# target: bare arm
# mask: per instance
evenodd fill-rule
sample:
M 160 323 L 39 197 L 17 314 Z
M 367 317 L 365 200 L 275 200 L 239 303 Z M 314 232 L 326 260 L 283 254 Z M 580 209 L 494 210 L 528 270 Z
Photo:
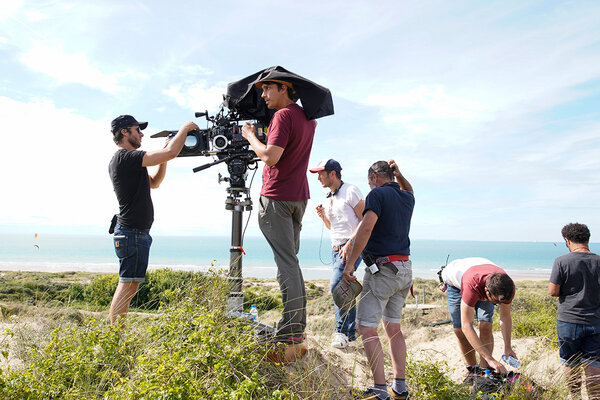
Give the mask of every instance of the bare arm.
M 553 297 L 557 297 L 560 296 L 560 285 L 556 284 L 550 282 L 548 287 L 549 295 Z
M 331 229 L 331 226 L 330 221 L 325 212 L 325 210 L 323 206 L 322 205 L 318 205 L 316 208 L 317 213 L 318 215 L 323 221 L 327 229 Z
M 401 189 L 404 190 L 408 191 L 414 194 L 413 188 L 412 187 L 410 183 L 404 177 L 400 171 L 398 166 L 393 159 L 388 161 L 388 163 L 393 170 L 394 176 Z
M 248 123 L 245 123 L 242 129 L 242 135 L 250 144 L 252 148 L 256 154 L 266 165 L 271 166 L 275 165 L 279 160 L 284 150 L 284 148 L 274 145 L 266 145 L 259 141 L 255 134 L 255 126 Z
M 167 164 L 166 162 L 159 165 L 157 169 L 153 174 L 149 174 L 149 177 L 150 187 L 154 189 L 159 187 L 162 182 L 164 179 L 166 172 L 166 168 Z
M 506 374 L 506 368 L 496 360 L 493 357 L 487 348 L 483 344 L 472 326 L 474 319 L 474 307 L 469 306 L 463 301 L 461 301 L 461 320 L 462 330 L 465 336 L 473 348 L 487 361 L 489 366 L 495 369 L 499 374 Z
M 188 122 L 183 125 L 173 139 L 170 140 L 165 147 L 159 150 L 148 151 L 144 156 L 142 162 L 142 166 L 147 167 L 162 164 L 176 157 L 180 152 L 185 142 L 187 135 L 190 131 L 199 129 L 195 123 L 191 122 Z
M 353 208 L 356 216 L 357 216 L 360 221 L 362 221 L 363 217 L 363 213 L 365 205 L 365 201 L 361 199 Z
M 352 250 L 353 245 L 352 240 L 348 240 L 340 251 L 340 255 L 342 256 L 342 264 L 346 264 Z M 364 219 L 362 214 L 364 210 L 365 202 L 364 200 L 360 200 L 353 209 L 355 213 L 360 222 Z M 353 233 L 353 238 L 356 234 L 360 225 L 358 225 Z
M 517 359 L 517 357 L 513 350 L 511 345 L 512 323 L 511 313 L 510 312 L 511 308 L 511 304 L 504 304 L 499 304 L 500 316 L 500 323 L 502 335 L 504 343 L 504 354 L 507 356 L 512 356 Z
M 376 213 L 370 210 L 368 210 L 365 214 L 363 219 L 358 226 L 357 231 L 355 235 L 351 253 L 347 260 L 345 268 L 343 272 L 344 278 L 348 281 L 355 281 L 357 278 L 353 275 L 354 271 L 354 264 L 366 246 L 371 235 L 373 229 L 378 219 L 378 217 Z

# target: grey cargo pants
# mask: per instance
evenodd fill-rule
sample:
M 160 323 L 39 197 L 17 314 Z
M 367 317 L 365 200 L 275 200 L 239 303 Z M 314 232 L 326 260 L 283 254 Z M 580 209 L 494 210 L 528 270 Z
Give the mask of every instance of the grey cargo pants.
M 306 295 L 304 279 L 296 256 L 299 250 L 299 243 L 302 219 L 307 205 L 307 200 L 299 201 L 285 201 L 275 200 L 261 195 L 259 201 L 259 227 L 272 249 L 277 267 L 277 279 L 280 287 L 284 307 L 282 317 L 277 326 L 277 338 L 284 338 L 298 335 L 304 332 L 306 325 Z

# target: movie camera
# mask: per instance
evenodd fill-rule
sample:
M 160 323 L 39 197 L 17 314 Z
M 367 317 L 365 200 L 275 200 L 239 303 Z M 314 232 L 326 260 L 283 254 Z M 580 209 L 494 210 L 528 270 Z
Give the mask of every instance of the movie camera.
M 196 118 L 205 117 L 208 125 L 206 129 L 190 131 L 187 136 L 183 148 L 177 157 L 202 156 L 215 156 L 217 161 L 194 168 L 193 172 L 197 172 L 223 162 L 228 165 L 229 178 L 220 178 L 220 180 L 230 182 L 231 187 L 244 187 L 246 173 L 250 165 L 255 167 L 259 160 L 254 152 L 250 147 L 248 141 L 244 139 L 241 132 L 243 123 L 250 120 L 235 110 L 230 110 L 226 112 L 223 106 L 215 116 L 210 116 L 207 111 L 194 113 Z M 266 133 L 267 127 L 264 123 L 257 121 L 250 121 L 256 126 L 256 136 L 261 142 L 266 144 Z M 150 136 L 154 138 L 163 137 L 173 138 L 177 132 L 176 130 L 166 130 Z

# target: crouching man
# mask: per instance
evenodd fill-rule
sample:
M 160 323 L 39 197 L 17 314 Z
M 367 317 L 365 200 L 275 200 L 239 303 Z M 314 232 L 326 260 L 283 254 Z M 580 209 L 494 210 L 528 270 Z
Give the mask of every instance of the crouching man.
M 449 312 L 458 341 L 460 349 L 465 359 L 469 373 L 466 381 L 470 381 L 482 368 L 492 368 L 501 374 L 506 374 L 506 368 L 492 356 L 494 341 L 492 329 L 492 319 L 495 305 L 499 305 L 501 330 L 504 343 L 504 355 L 517 358 L 511 346 L 512 321 L 510 311 L 511 304 L 515 293 L 515 286 L 513 281 L 504 270 L 485 258 L 472 257 L 451 261 L 442 271 L 442 279 L 447 286 L 447 296 Z M 479 336 L 475 331 L 473 325 L 475 313 L 479 322 Z M 480 356 L 480 365 L 477 364 L 476 351 Z

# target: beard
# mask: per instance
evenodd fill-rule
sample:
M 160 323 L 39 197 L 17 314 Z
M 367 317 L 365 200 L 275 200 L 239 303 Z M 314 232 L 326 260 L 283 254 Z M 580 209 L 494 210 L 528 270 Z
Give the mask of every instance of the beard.
M 133 147 L 136 149 L 140 147 L 141 147 L 141 143 L 138 139 L 133 137 L 134 136 L 129 136 L 127 139 L 128 143 Z

